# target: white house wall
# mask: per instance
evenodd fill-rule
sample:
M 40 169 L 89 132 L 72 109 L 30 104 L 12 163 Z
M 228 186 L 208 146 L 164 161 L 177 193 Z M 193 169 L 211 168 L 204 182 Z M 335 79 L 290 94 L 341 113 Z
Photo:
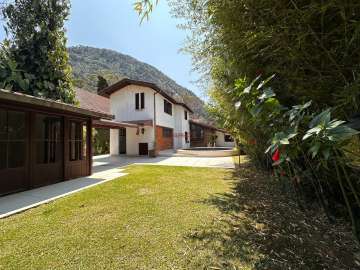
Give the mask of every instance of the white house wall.
M 133 85 L 129 85 L 118 91 L 114 92 L 110 97 L 110 101 L 111 113 L 115 116 L 115 120 L 120 121 L 125 121 L 148 120 L 153 119 L 154 111 L 154 91 L 147 87 Z M 145 95 L 145 108 L 141 110 L 135 110 L 135 94 L 138 93 L 142 93 L 142 91 Z
M 174 134 L 175 138 L 174 139 L 174 143 L 175 149 L 189 148 L 190 147 L 190 143 L 186 143 L 185 138 L 185 132 L 188 132 L 189 139 L 190 141 L 190 126 L 189 124 L 190 112 L 188 112 L 188 118 L 189 119 L 185 120 L 185 111 L 187 111 L 187 109 L 180 105 L 175 105 L 174 111 L 175 123 L 174 122 L 175 127 Z
M 110 129 L 110 155 L 119 155 L 119 130 L 117 129 Z
M 144 127 L 145 131 L 143 135 L 140 130 L 139 134 L 137 136 L 137 129 L 131 128 L 126 128 L 126 149 L 127 155 L 129 155 L 134 156 L 139 155 L 139 143 L 148 143 L 149 150 L 155 149 L 154 148 L 154 129 L 151 127 Z
M 174 110 L 174 145 L 175 149 L 179 149 L 182 148 L 182 138 L 183 134 L 182 130 L 183 130 L 182 126 L 182 122 L 181 115 L 183 113 L 182 106 L 177 106 L 179 105 L 175 106 L 173 112 Z
M 185 121 L 184 112 L 187 109 L 182 106 L 173 103 L 168 100 L 173 105 L 172 116 L 164 112 L 164 101 L 165 97 L 148 87 L 133 85 L 128 85 L 122 89 L 111 94 L 110 97 L 110 102 L 111 112 L 115 117 L 115 121 L 127 121 L 150 120 L 154 120 L 154 95 L 155 93 L 156 111 L 156 125 L 159 126 L 171 128 L 174 130 L 174 148 L 177 149 L 190 147 L 190 143 L 185 143 L 185 132 L 188 132 L 189 139 L 190 141 L 190 127 L 189 122 L 190 116 L 190 112 L 188 112 L 188 119 Z M 144 135 L 140 132 L 137 136 L 137 129 L 131 128 L 126 128 L 126 149 L 127 155 L 139 155 L 139 143 L 148 143 L 150 150 L 154 149 L 154 141 L 155 139 L 153 127 L 145 127 L 145 131 Z M 119 134 L 118 130 L 111 130 L 110 135 L 110 151 L 111 155 L 119 155 Z M 135 110 L 135 93 L 145 93 L 145 108 L 141 110 Z
M 164 127 L 166 127 L 174 129 L 175 125 L 174 115 L 174 104 L 169 101 L 170 100 L 165 99 L 162 95 L 158 94 L 156 94 L 156 125 Z M 168 114 L 164 112 L 164 100 L 166 100 L 170 102 L 172 104 L 173 108 L 173 114 L 171 115 Z
M 235 142 L 225 142 L 225 135 L 228 133 L 219 132 L 221 131 L 216 131 L 216 135 L 217 137 L 216 142 L 216 146 L 219 147 L 235 147 Z

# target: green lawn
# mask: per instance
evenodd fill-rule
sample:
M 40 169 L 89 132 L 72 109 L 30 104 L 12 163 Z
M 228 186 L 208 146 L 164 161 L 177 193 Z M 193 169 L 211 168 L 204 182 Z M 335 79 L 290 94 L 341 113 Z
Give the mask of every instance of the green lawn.
M 223 213 L 215 206 L 207 202 L 210 197 L 229 192 L 234 183 L 231 170 L 200 168 L 145 166 L 131 166 L 126 169 L 129 175 L 57 201 L 0 221 L 0 269 L 199 269 L 220 266 L 213 249 L 205 248 L 195 238 L 193 233 L 213 225 L 214 221 L 222 219 Z
M 0 269 L 82 269 L 195 269 L 257 270 L 294 269 L 308 270 L 321 269 L 359 269 L 360 261 L 353 256 L 360 252 L 347 223 L 330 224 L 321 211 L 300 211 L 292 195 L 282 192 L 281 185 L 266 174 L 252 167 L 250 163 L 243 162 L 236 170 L 157 166 L 131 166 L 126 169 L 129 175 L 46 205 L 0 221 Z

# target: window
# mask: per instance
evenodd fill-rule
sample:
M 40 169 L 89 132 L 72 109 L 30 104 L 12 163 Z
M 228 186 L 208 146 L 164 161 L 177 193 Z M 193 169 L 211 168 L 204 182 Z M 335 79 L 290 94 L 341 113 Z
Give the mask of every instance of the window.
M 204 130 L 201 126 L 195 125 L 191 125 L 191 140 L 198 141 L 202 141 L 204 138 Z
M 82 141 L 82 159 L 86 159 L 87 155 L 87 127 L 86 123 L 83 123 L 82 128 L 82 136 L 83 140 Z
M 188 143 L 189 143 L 189 139 L 188 132 L 185 132 L 185 142 Z
M 170 115 L 172 115 L 172 104 L 166 100 L 164 98 L 164 112 Z
M 188 120 L 188 113 L 185 109 L 184 114 L 185 121 L 186 120 Z
M 26 153 L 26 114 L 22 112 L 0 109 L 0 169 L 15 168 L 25 167 Z
M 36 131 L 36 162 L 39 164 L 44 164 L 55 163 L 60 162 L 63 156 L 62 153 L 63 149 L 62 145 L 62 121 L 60 117 L 56 117 L 38 114 L 36 117 L 35 125 Z
M 227 134 L 224 134 L 224 141 L 227 142 L 234 142 L 234 140 L 232 136 Z
M 135 106 L 136 110 L 141 110 L 145 108 L 145 94 L 143 93 L 136 93 L 135 96 Z
M 163 137 L 164 137 L 168 138 L 173 136 L 173 130 L 169 128 L 163 128 L 163 132 L 161 133 L 163 133 Z
M 87 148 L 86 143 L 86 133 L 87 135 L 86 123 L 72 121 L 70 124 L 69 135 L 70 161 L 84 160 L 86 157 L 86 152 Z

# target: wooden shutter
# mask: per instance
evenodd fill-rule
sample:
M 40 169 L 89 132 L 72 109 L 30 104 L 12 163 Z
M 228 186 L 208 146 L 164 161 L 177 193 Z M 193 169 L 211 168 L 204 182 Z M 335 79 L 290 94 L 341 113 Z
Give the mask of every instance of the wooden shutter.
M 135 106 L 136 110 L 139 110 L 140 106 L 139 108 L 139 93 L 136 93 L 135 96 Z
M 145 100 L 144 93 L 141 93 L 141 109 L 144 109 L 145 107 Z

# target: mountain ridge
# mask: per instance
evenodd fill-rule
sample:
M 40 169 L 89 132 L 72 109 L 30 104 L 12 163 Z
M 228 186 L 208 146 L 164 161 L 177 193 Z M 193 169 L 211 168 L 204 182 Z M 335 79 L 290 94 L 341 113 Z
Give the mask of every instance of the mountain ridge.
M 154 83 L 168 94 L 175 99 L 188 105 L 194 112 L 194 119 L 210 120 L 204 106 L 204 102 L 190 90 L 182 86 L 154 66 L 138 60 L 130 55 L 123 54 L 114 50 L 97 48 L 93 47 L 80 45 L 68 48 L 71 67 L 72 65 L 75 86 L 85 89 L 92 92 L 97 92 L 97 76 L 101 75 L 108 81 L 109 85 L 115 83 L 121 79 L 126 78 Z

